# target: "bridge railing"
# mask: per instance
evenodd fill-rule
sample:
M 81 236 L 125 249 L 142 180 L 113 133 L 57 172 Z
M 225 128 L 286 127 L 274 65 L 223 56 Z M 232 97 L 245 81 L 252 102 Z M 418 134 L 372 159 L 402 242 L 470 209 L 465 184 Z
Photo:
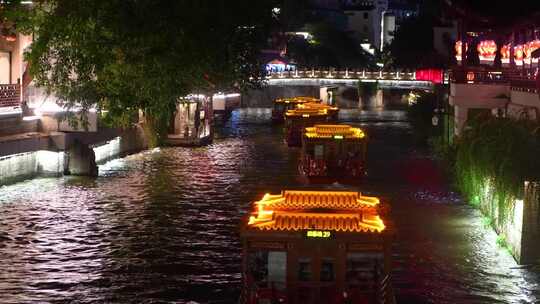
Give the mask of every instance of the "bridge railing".
M 534 72 L 526 70 L 524 71 L 512 69 L 496 70 L 483 70 L 471 68 L 469 69 L 455 69 L 450 72 L 450 80 L 452 83 L 463 84 L 478 84 L 509 85 L 512 90 L 519 91 L 524 91 L 534 93 L 538 93 L 540 89 L 536 81 L 536 76 Z
M 416 73 L 409 71 L 377 71 L 349 69 L 343 70 L 337 70 L 333 69 L 325 70 L 317 70 L 313 69 L 311 70 L 301 70 L 277 72 L 269 72 L 266 76 L 270 79 L 295 78 L 317 78 L 340 79 L 360 79 L 395 80 L 416 80 Z

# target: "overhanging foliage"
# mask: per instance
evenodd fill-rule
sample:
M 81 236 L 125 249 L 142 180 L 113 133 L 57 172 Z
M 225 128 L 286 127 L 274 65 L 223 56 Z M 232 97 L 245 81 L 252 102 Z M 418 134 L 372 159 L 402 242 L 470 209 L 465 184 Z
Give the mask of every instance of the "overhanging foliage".
M 273 1 L 178 0 L 174 1 L 158 0 L 38 0 L 29 8 L 21 5 L 19 1 L 12 1 L 6 4 L 4 13 L 17 25 L 18 30 L 34 35 L 35 39 L 26 57 L 36 84 L 44 87 L 66 102 L 67 107 L 79 105 L 86 109 L 94 105 L 108 111 L 109 121 L 118 124 L 124 123 L 140 109 L 153 118 L 157 133 L 165 130 L 177 98 L 192 93 L 203 93 L 234 88 L 240 89 L 260 81 L 262 70 L 257 58 L 273 20 L 272 13 Z
M 464 195 L 487 215 L 496 221 L 495 225 L 505 224 L 511 213 L 515 200 L 522 198 L 524 181 L 529 180 L 538 180 L 540 173 L 540 149 L 539 124 L 533 121 L 491 117 L 474 120 L 458 141 L 456 164 L 456 174 L 458 186 Z

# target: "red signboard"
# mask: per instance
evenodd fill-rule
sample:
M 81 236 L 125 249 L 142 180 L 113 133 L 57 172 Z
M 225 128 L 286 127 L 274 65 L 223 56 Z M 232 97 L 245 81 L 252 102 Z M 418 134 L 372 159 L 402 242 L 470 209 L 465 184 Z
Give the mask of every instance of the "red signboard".
M 416 70 L 416 80 L 426 81 L 430 81 L 436 84 L 439 84 L 443 82 L 443 71 L 440 69 L 418 69 L 420 70 Z

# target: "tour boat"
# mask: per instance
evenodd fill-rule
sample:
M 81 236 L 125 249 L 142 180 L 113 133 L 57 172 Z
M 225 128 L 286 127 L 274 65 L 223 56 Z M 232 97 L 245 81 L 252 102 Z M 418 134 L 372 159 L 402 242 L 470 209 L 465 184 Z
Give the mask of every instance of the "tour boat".
M 302 138 L 302 149 L 298 167 L 300 173 L 311 181 L 340 182 L 359 181 L 365 174 L 365 161 L 367 145 L 367 137 L 363 130 L 359 128 L 355 128 L 348 125 L 314 125 L 316 126 L 306 128 Z
M 391 247 L 392 231 L 387 220 L 382 219 L 385 209 L 376 197 L 363 196 L 358 192 L 324 191 L 297 191 L 287 190 L 277 195 L 265 194 L 261 200 L 253 203 L 253 211 L 243 219 L 240 234 L 243 248 L 242 267 L 242 291 L 239 303 L 246 304 L 277 303 L 297 304 L 395 303 L 390 276 L 391 272 Z
M 289 146 L 301 146 L 302 136 L 303 132 L 306 127 L 311 127 L 317 124 L 322 124 L 326 122 L 328 117 L 328 113 L 326 109 L 298 108 L 297 109 L 289 110 L 285 113 L 285 124 L 286 136 L 285 140 Z
M 327 111 L 329 116 L 328 115 L 329 120 L 333 121 L 337 121 L 338 117 L 339 109 L 338 107 L 331 106 L 326 104 L 314 102 L 309 102 L 301 104 L 300 104 L 296 107 L 301 108 L 306 108 L 326 110 Z
M 272 121 L 276 123 L 280 123 L 284 121 L 284 117 L 285 113 L 289 110 L 295 109 L 298 105 L 310 102 L 317 102 L 317 100 L 313 98 L 307 97 L 294 97 L 292 98 L 279 98 L 274 100 L 274 106 L 272 110 Z

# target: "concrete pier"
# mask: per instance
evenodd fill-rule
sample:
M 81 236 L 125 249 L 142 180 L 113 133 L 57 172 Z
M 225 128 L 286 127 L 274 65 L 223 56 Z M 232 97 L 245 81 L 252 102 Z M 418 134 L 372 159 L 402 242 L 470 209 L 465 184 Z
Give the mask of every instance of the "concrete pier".
M 96 176 L 98 175 L 98 169 L 95 156 L 94 150 L 87 145 L 79 141 L 75 141 L 70 147 L 67 151 L 67 167 L 64 174 L 69 175 Z

